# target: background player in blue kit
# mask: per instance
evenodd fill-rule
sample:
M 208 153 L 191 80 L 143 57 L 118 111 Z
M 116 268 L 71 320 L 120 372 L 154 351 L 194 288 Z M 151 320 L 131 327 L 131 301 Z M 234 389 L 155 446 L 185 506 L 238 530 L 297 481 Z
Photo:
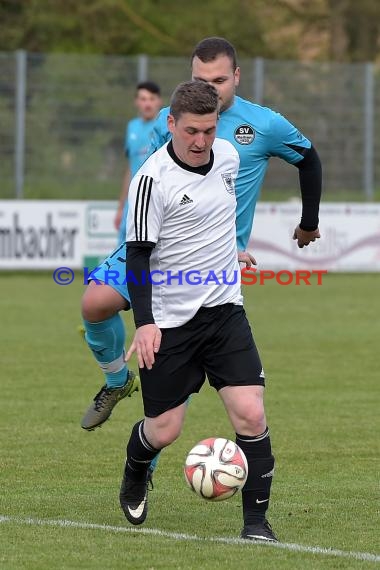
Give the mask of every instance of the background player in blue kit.
M 128 203 L 127 199 L 129 186 L 131 179 L 136 173 L 146 159 L 150 147 L 152 130 L 155 119 L 162 105 L 160 91 L 160 87 L 155 83 L 151 81 L 145 81 L 139 83 L 136 88 L 135 105 L 138 112 L 138 116 L 132 119 L 127 123 L 124 148 L 128 163 L 124 177 L 123 184 L 115 220 L 115 226 L 119 233 L 118 241 L 120 245 L 125 241 L 127 208 Z
M 237 205 L 237 244 L 239 250 L 245 250 L 250 236 L 255 209 L 270 158 L 276 156 L 298 167 L 303 205 L 301 222 L 295 232 L 300 247 L 309 243 L 307 233 L 312 231 L 311 238 L 318 237 L 316 231 L 318 227 L 318 211 L 321 189 L 321 170 L 319 158 L 310 141 L 303 136 L 286 118 L 270 109 L 252 103 L 234 94 L 240 79 L 240 70 L 237 66 L 235 50 L 232 45 L 222 38 L 207 38 L 197 45 L 192 56 L 192 78 L 212 83 L 218 91 L 220 102 L 220 116 L 217 128 L 217 137 L 226 139 L 234 145 L 240 155 L 240 167 L 236 185 Z M 162 109 L 155 123 L 151 151 L 158 149 L 170 139 L 167 123 L 169 107 Z
M 298 168 L 302 203 L 302 214 L 300 223 L 295 228 L 293 238 L 297 241 L 298 247 L 304 247 L 319 237 L 318 218 L 322 179 L 321 166 L 317 153 L 309 140 L 304 136 L 288 121 L 278 113 L 245 100 L 235 95 L 240 77 L 240 70 L 236 62 L 236 54 L 232 45 L 224 38 L 206 38 L 197 45 L 192 56 L 192 78 L 211 83 L 217 90 L 220 102 L 220 115 L 217 127 L 217 137 L 229 140 L 240 154 L 240 168 L 235 185 L 237 204 L 236 230 L 238 250 L 245 252 L 250 234 L 256 204 L 268 165 L 269 158 L 276 155 Z M 117 370 L 118 380 L 128 380 L 128 371 L 124 362 L 125 330 L 119 312 L 130 308 L 129 294 L 123 282 L 126 270 L 124 251 L 123 246 L 109 256 L 93 276 L 102 286 L 93 281 L 89 284 L 83 298 L 82 311 L 86 329 L 86 339 L 101 368 L 106 372 L 106 384 L 95 398 L 82 422 L 83 429 L 91 429 L 103 423 L 110 415 L 114 406 L 123 395 L 123 387 L 110 390 L 109 378 L 113 370 Z M 169 109 L 163 109 L 157 121 L 154 132 L 153 145 L 156 149 L 170 138 L 166 122 Z M 257 452 L 265 465 L 271 455 L 269 433 L 257 433 Z M 116 271 L 120 275 L 118 283 L 105 284 L 108 269 Z M 263 399 L 258 397 L 256 414 L 264 413 Z M 259 473 L 257 477 L 258 484 L 267 483 L 271 478 L 262 479 Z M 265 513 L 269 503 L 257 505 Z M 240 258 L 249 262 L 247 253 Z

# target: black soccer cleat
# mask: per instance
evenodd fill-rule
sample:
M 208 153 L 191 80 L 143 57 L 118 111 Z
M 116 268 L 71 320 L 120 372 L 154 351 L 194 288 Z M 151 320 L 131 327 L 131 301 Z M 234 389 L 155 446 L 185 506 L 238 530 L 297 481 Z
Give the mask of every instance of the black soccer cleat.
M 254 541 L 271 542 L 279 542 L 273 531 L 269 522 L 265 519 L 263 522 L 245 526 L 244 527 L 241 533 L 241 538 Z
M 119 498 L 121 507 L 128 521 L 134 525 L 142 524 L 146 518 L 148 510 L 148 503 L 147 499 L 148 491 L 148 475 L 143 481 L 139 482 L 131 481 L 133 480 L 127 478 L 124 471 L 122 483 L 121 485 Z

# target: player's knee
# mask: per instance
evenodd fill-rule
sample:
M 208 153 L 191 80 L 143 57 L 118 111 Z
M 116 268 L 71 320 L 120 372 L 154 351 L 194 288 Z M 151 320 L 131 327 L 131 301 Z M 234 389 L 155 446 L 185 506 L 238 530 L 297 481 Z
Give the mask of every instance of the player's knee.
M 162 428 L 155 431 L 154 438 L 154 445 L 157 449 L 161 449 L 168 446 L 176 440 L 179 436 L 181 432 L 181 426 L 177 425 L 169 425 L 171 426 L 166 426 Z
M 90 322 L 99 322 L 111 317 L 121 310 L 123 310 L 127 303 L 115 290 L 108 286 L 103 284 L 101 285 L 91 282 L 88 286 L 82 298 L 81 309 L 83 319 L 84 319 Z
M 261 414 L 253 414 L 249 415 L 246 419 L 247 426 L 247 430 L 250 434 L 254 435 L 258 435 L 262 433 L 263 433 L 266 428 L 266 421 L 265 414 L 263 413 Z
M 91 283 L 86 290 L 82 298 L 81 307 L 81 311 L 83 319 L 90 322 L 97 322 L 104 319 L 102 316 L 104 312 L 104 307 L 102 307 L 101 298 L 97 293 L 91 286 Z
M 263 405 L 262 406 L 259 401 L 255 406 L 250 405 L 245 407 L 241 412 L 238 419 L 241 431 L 238 431 L 238 433 L 243 433 L 253 435 L 257 435 L 263 433 L 266 427 L 266 420 L 265 413 Z

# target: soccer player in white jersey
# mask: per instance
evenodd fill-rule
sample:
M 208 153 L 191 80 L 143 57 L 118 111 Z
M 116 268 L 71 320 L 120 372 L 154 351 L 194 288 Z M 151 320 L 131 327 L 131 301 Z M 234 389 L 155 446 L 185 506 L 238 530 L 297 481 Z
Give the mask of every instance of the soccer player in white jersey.
M 148 468 L 155 456 L 179 436 L 185 416 L 186 402 L 191 394 L 200 390 L 206 378 L 221 398 L 236 434 L 236 441 L 245 453 L 248 464 L 248 479 L 242 491 L 243 509 L 243 526 L 241 538 L 268 541 L 277 540 L 266 518 L 274 461 L 271 451 L 263 404 L 265 377 L 242 302 L 235 224 L 236 212 L 235 181 L 239 166 L 239 155 L 229 141 L 215 138 L 218 112 L 218 92 L 207 82 L 193 81 L 179 84 L 172 97 L 168 122 L 172 140 L 150 157 L 132 180 L 129 197 L 130 203 L 127 226 L 127 278 L 137 331 L 126 358 L 136 351 L 140 370 L 145 417 L 133 427 L 127 447 L 127 456 L 120 493 L 120 503 L 126 517 L 132 524 L 143 524 L 147 515 Z
M 228 140 L 235 146 L 240 158 L 240 166 L 236 184 L 237 211 L 236 232 L 238 249 L 246 253 L 242 260 L 249 260 L 249 254 L 245 252 L 250 234 L 255 208 L 270 157 L 278 156 L 298 169 L 302 203 L 302 217 L 293 234 L 299 247 L 306 246 L 319 237 L 318 224 L 318 214 L 321 191 L 321 164 L 312 143 L 305 137 L 288 121 L 278 113 L 238 97 L 235 93 L 240 77 L 240 69 L 237 64 L 235 48 L 225 38 L 205 38 L 196 46 L 191 59 L 193 78 L 211 83 L 218 91 L 221 107 L 217 130 L 218 137 Z M 116 249 L 94 273 L 83 297 L 82 310 L 87 343 L 105 376 L 105 383 L 94 399 L 82 420 L 82 428 L 92 430 L 107 420 L 117 402 L 133 391 L 134 376 L 124 361 L 125 327 L 119 312 L 130 308 L 129 290 L 125 285 L 125 243 Z M 171 134 L 167 127 L 168 109 L 164 109 L 157 122 L 155 142 L 156 149 L 169 140 Z

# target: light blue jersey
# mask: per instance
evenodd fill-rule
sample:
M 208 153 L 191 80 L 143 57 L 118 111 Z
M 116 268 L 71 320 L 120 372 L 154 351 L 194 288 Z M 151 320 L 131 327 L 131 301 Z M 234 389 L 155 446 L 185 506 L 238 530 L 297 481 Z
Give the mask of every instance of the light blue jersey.
M 239 153 L 240 161 L 240 166 L 235 186 L 236 197 L 237 201 L 236 224 L 237 245 L 239 250 L 244 251 L 247 246 L 251 232 L 256 204 L 268 165 L 269 159 L 274 156 L 279 157 L 291 164 L 299 162 L 303 157 L 302 151 L 311 147 L 311 142 L 305 137 L 286 119 L 280 114 L 270 109 L 250 102 L 239 97 L 235 96 L 233 105 L 221 114 L 217 126 L 217 137 L 225 139 L 232 143 Z M 129 301 L 129 294 L 123 281 L 126 271 L 125 261 L 126 255 L 126 249 L 125 244 L 112 253 L 103 263 L 96 274 L 96 278 L 110 285 Z M 161 110 L 153 125 L 150 123 L 151 135 L 149 155 L 172 138 L 167 126 L 167 117 L 169 113 L 169 107 Z M 112 275 L 119 275 L 118 279 L 113 282 Z
M 139 117 L 137 117 L 128 122 L 126 129 L 124 149 L 128 159 L 132 178 L 136 173 L 145 161 L 148 155 L 150 149 L 153 125 L 154 125 L 155 121 L 154 119 L 147 121 Z M 128 211 L 128 200 L 126 200 L 123 211 L 123 214 L 119 229 L 119 235 L 118 240 L 120 244 L 125 241 L 126 231 L 126 223 Z
M 147 157 L 150 147 L 152 130 L 155 123 L 154 119 L 146 121 L 139 117 L 136 117 L 130 121 L 127 125 L 125 137 L 125 143 L 124 147 L 125 153 L 128 158 L 132 177 L 133 177 L 145 161 Z
M 251 232 L 256 204 L 268 165 L 268 160 L 274 156 L 279 157 L 291 164 L 295 164 L 303 158 L 302 149 L 307 149 L 311 147 L 311 142 L 305 137 L 286 119 L 280 114 L 270 109 L 250 102 L 239 97 L 235 96 L 233 105 L 221 114 L 217 126 L 217 137 L 226 139 L 234 145 L 240 156 L 240 168 L 235 185 L 237 204 L 236 221 L 237 241 L 238 249 L 242 251 L 246 249 Z M 169 113 L 169 106 L 160 111 L 154 126 L 150 153 L 159 148 L 172 137 L 167 129 L 167 117 Z

